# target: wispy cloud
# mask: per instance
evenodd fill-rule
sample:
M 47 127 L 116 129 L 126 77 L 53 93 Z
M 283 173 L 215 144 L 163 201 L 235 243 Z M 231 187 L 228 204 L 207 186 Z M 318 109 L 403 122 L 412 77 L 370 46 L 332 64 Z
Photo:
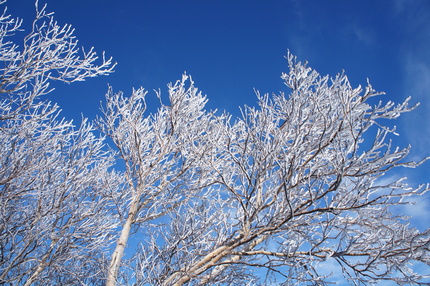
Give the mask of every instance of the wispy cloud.
M 422 230 L 428 227 L 428 219 L 430 216 L 430 201 L 427 194 L 427 197 L 413 197 L 408 200 L 411 204 L 407 205 L 403 205 L 398 211 L 402 214 L 411 217 L 411 222 L 413 226 L 421 229 Z
M 402 125 L 405 126 L 403 132 L 412 146 L 412 155 L 419 157 L 430 155 L 429 147 L 430 143 L 430 55 L 430 3 L 426 0 L 394 0 L 390 6 L 388 12 L 392 13 L 394 23 L 399 23 L 398 27 L 399 33 L 402 37 L 401 46 L 399 50 L 399 57 L 401 60 L 402 72 L 403 76 L 401 93 L 407 96 L 412 96 L 413 102 L 420 102 L 419 108 L 413 112 L 402 117 Z
M 363 43 L 366 47 L 370 47 L 374 45 L 375 41 L 375 36 L 373 31 L 368 29 L 363 29 L 365 28 L 356 24 L 352 24 L 350 27 L 350 30 L 353 35 L 357 41 Z
M 411 53 L 405 56 L 404 69 L 404 93 L 413 97 L 414 102 L 420 102 L 420 105 L 417 110 L 403 117 L 403 123 L 406 126 L 405 131 L 409 141 L 413 147 L 412 154 L 415 155 L 422 156 L 429 155 L 430 137 L 430 62 L 427 55 L 419 52 L 413 53 Z

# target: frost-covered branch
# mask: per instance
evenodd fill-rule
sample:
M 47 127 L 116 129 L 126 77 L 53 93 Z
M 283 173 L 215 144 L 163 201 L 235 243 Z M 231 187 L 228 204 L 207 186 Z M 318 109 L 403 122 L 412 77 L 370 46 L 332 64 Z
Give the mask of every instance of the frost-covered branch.
M 36 2 L 36 17 L 31 30 L 20 44 L 16 42 L 23 30 L 21 20 L 12 18 L 5 9 L 0 19 L 0 136 L 0 284 L 15 285 L 58 284 L 95 283 L 103 277 L 106 251 L 112 238 L 112 231 L 118 222 L 111 213 L 111 202 L 108 198 L 116 195 L 116 191 L 121 188 L 122 179 L 108 169 L 112 166 L 112 156 L 104 151 L 104 141 L 93 134 L 94 127 L 84 117 L 81 126 L 75 127 L 72 122 L 60 118 L 58 106 L 48 101 L 42 101 L 40 97 L 50 91 L 49 84 L 52 80 L 71 82 L 112 72 L 113 65 L 110 60 L 103 59 L 101 65 L 94 64 L 98 56 L 92 51 L 80 55 L 71 26 L 60 27 L 53 19 L 52 13 L 46 13 L 46 7 L 39 9 Z
M 109 285 L 270 285 L 328 285 L 342 273 L 345 283 L 363 285 L 388 280 L 401 284 L 428 284 L 428 271 L 414 271 L 414 264 L 428 270 L 430 237 L 429 230 L 420 231 L 412 227 L 394 208 L 408 203 L 409 198 L 429 193 L 429 185 L 409 187 L 406 178 L 388 177 L 402 167 L 415 168 L 428 158 L 415 162 L 407 159 L 411 147 L 397 148 L 392 138 L 396 131 L 388 122 L 415 108 L 409 105 L 409 98 L 397 105 L 392 102 L 372 104 L 370 99 L 380 95 L 370 86 L 353 88 L 343 72 L 335 77 L 323 76 L 288 53 L 287 58 L 290 71 L 282 75 L 289 94 L 262 95 L 257 92 L 258 107 L 243 106 L 239 118 L 204 109 L 208 98 L 200 93 L 188 75 L 168 87 L 168 100 L 158 91 L 159 108 L 148 107 L 144 88 L 134 89 L 129 97 L 109 89 L 99 117 L 93 124 L 84 119 L 79 127 L 59 117 L 58 105 L 41 100 L 41 96 L 50 92 L 49 85 L 53 80 L 72 82 L 112 72 L 114 64 L 103 57 L 99 66 L 95 64 L 97 57 L 93 50 L 79 52 L 71 26 L 59 26 L 44 7 L 40 9 L 36 3 L 36 18 L 29 33 L 20 45 L 13 41 L 21 32 L 21 20 L 14 19 L 5 12 L 0 17 L 0 140 L 0 284 L 23 285 L 98 285 L 102 283 Z M 106 137 L 96 137 L 93 125 Z
M 0 120 L 11 118 L 20 112 L 24 112 L 32 104 L 33 100 L 50 92 L 49 83 L 54 80 L 70 83 L 84 80 L 89 77 L 111 74 L 115 66 L 111 58 L 107 59 L 103 53 L 100 65 L 95 62 L 99 59 L 93 48 L 86 51 L 78 46 L 78 42 L 74 35 L 74 29 L 69 25 L 60 26 L 53 18 L 53 13 L 46 12 L 46 5 L 40 8 L 36 0 L 36 17 L 32 25 L 32 30 L 23 38 L 22 43 L 17 43 L 15 39 L 24 32 L 21 28 L 22 20 L 13 18 L 7 14 L 6 8 L 0 18 L 0 59 L 2 63 L 0 67 L 0 101 L 3 106 Z
M 290 95 L 259 96 L 259 108 L 245 107 L 241 118 L 233 123 L 226 122 L 223 131 L 219 136 L 225 142 L 211 165 L 217 182 L 209 192 L 218 193 L 218 197 L 210 196 L 211 202 L 201 202 L 205 209 L 196 213 L 194 206 L 175 215 L 170 224 L 162 228 L 162 247 L 151 244 L 143 248 L 150 262 L 140 265 L 160 265 L 149 273 L 141 268 L 148 276 L 141 281 L 171 285 L 217 283 L 227 276 L 236 277 L 244 284 L 243 276 L 253 281 L 259 277 L 253 269 L 259 266 L 268 270 L 263 279 L 284 279 L 286 285 L 330 281 L 330 277 L 319 271 L 317 265 L 328 260 L 336 260 L 345 270 L 346 278 L 365 283 L 386 279 L 397 281 L 420 281 L 423 277 L 411 272 L 406 261 L 419 261 L 427 263 L 429 236 L 405 225 L 401 218 L 390 212 L 390 206 L 402 204 L 407 196 L 424 194 L 430 189 L 424 185 L 412 190 L 401 179 L 379 184 L 386 172 L 397 167 L 415 167 L 421 163 L 404 161 L 410 149 L 393 148 L 389 137 L 394 130 L 384 126 L 381 119 L 395 119 L 401 114 L 412 110 L 406 102 L 396 105 L 390 102 L 371 106 L 366 100 L 377 95 L 369 84 L 365 89 L 351 87 L 346 76 L 342 73 L 334 78 L 322 77 L 315 71 L 288 54 L 290 73 L 282 75 L 286 85 L 292 89 Z M 195 227 L 173 232 L 175 225 L 190 225 L 192 220 Z M 377 130 L 372 142 L 369 134 Z M 221 218 L 216 221 L 212 215 Z M 224 216 L 219 214 L 221 208 Z M 154 280 L 156 276 L 163 279 Z
M 215 179 L 211 175 L 210 168 L 202 158 L 216 154 L 218 141 L 216 137 L 220 128 L 213 113 L 202 110 L 207 100 L 194 86 L 191 79 L 187 88 L 188 76 L 184 75 L 181 81 L 169 86 L 169 105 L 162 104 L 156 113 L 143 116 L 146 110 L 145 97 L 146 93 L 143 89 L 133 90 L 131 97 L 127 98 L 120 93 L 114 94 L 111 89 L 106 96 L 106 106 L 102 110 L 104 116 L 98 119 L 98 124 L 101 131 L 112 139 L 115 146 L 115 150 L 125 167 L 124 176 L 128 184 L 122 217 L 124 217 L 123 226 L 112 258 L 107 285 L 114 285 L 118 279 L 118 275 L 127 242 L 133 227 L 142 229 L 157 219 L 180 210 L 182 205 L 213 184 Z M 144 232 L 141 237 L 150 237 L 152 234 Z

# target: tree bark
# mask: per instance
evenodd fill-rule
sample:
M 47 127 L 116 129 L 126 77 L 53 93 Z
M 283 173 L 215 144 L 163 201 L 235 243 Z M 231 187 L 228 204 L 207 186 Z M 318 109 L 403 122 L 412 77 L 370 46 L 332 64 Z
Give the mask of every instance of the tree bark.
M 138 199 L 134 199 L 131 204 L 129 213 L 125 223 L 122 228 L 120 237 L 117 242 L 115 250 L 112 256 L 111 262 L 108 271 L 108 278 L 107 276 L 106 286 L 114 286 L 116 285 L 119 268 L 130 233 L 131 227 L 137 212 L 138 206 Z

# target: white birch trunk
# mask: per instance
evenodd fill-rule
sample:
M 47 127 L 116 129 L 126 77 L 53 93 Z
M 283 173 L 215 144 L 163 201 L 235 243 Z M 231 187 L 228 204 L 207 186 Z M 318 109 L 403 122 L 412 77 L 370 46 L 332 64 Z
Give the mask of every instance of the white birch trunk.
M 117 242 L 115 250 L 112 256 L 112 259 L 108 271 L 108 276 L 106 286 L 115 286 L 116 284 L 121 261 L 124 253 L 125 248 L 127 244 L 132 224 L 135 218 L 137 212 L 138 204 L 138 200 L 133 200 L 133 201 L 130 207 L 130 211 L 126 221 L 122 228 L 120 237 Z

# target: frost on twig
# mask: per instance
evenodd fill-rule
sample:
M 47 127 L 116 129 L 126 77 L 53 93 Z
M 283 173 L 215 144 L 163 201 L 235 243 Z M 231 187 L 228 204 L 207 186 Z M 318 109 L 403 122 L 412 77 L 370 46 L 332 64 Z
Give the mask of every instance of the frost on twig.
M 405 102 L 398 105 L 391 103 L 372 106 L 366 101 L 377 94 L 371 86 L 352 88 L 345 74 L 340 74 L 333 78 L 320 76 L 317 72 L 288 53 L 289 72 L 281 76 L 292 93 L 269 96 L 258 94 L 259 108 L 245 107 L 240 118 L 233 122 L 225 121 L 215 139 L 222 142 L 215 156 L 202 156 L 199 163 L 210 167 L 210 176 L 216 181 L 179 208 L 170 211 L 168 223 L 148 225 L 151 234 L 134 257 L 138 262 L 136 276 L 141 284 L 181 285 L 189 283 L 200 285 L 216 284 L 241 285 L 248 283 L 279 283 L 283 285 L 324 284 L 331 282 L 334 270 L 343 274 L 345 281 L 359 285 L 385 280 L 393 280 L 400 284 L 410 281 L 420 282 L 425 276 L 413 272 L 408 263 L 414 261 L 429 263 L 429 233 L 413 229 L 400 217 L 392 213 L 390 206 L 401 205 L 405 197 L 427 193 L 430 187 L 420 186 L 414 189 L 407 186 L 402 179 L 380 183 L 387 171 L 399 167 L 415 167 L 423 162 L 405 162 L 410 147 L 402 149 L 392 147 L 392 142 L 387 138 L 395 131 L 384 126 L 382 119 L 393 119 L 414 109 Z M 331 272 L 324 268 L 325 262 L 334 267 Z M 366 131 L 378 129 L 373 138 Z
M 33 285 L 42 283 L 56 285 L 98 283 L 104 275 L 105 255 L 117 223 L 116 216 L 111 214 L 112 198 L 121 187 L 121 179 L 111 169 L 113 157 L 105 152 L 103 138 L 95 137 L 93 125 L 83 118 L 81 126 L 75 127 L 72 122 L 60 118 L 58 106 L 48 101 L 36 100 L 41 96 L 50 92 L 49 85 L 52 80 L 72 82 L 95 76 L 112 73 L 114 65 L 111 60 L 103 57 L 101 65 L 95 64 L 97 57 L 94 51 L 80 53 L 72 28 L 68 25 L 61 27 L 54 21 L 52 14 L 45 7 L 39 9 L 31 30 L 20 44 L 15 42 L 22 31 L 22 21 L 8 16 L 6 8 L 0 19 L 0 223 L 0 285 Z
M 15 38 L 26 32 L 21 29 L 22 20 L 13 18 L 4 11 L 0 18 L 0 59 L 2 63 L 0 67 L 0 98 L 2 102 L 6 99 L 13 103 L 18 113 L 21 108 L 29 105 L 34 99 L 50 92 L 49 84 L 51 80 L 56 80 L 71 83 L 77 81 L 82 81 L 89 77 L 111 74 L 115 66 L 111 57 L 107 59 L 103 52 L 100 65 L 96 63 L 99 59 L 93 48 L 86 51 L 78 46 L 78 42 L 74 35 L 74 29 L 69 25 L 60 26 L 54 19 L 53 14 L 46 12 L 46 5 L 39 9 L 36 1 L 36 17 L 32 25 L 32 29 L 23 39 L 21 43 L 16 43 Z M 2 114 L 0 118 L 7 116 Z
M 409 198 L 427 193 L 430 186 L 409 187 L 406 179 L 391 179 L 385 174 L 400 167 L 416 167 L 427 159 L 417 162 L 406 160 L 411 147 L 397 148 L 391 138 L 396 130 L 385 125 L 387 119 L 394 119 L 415 108 L 409 106 L 409 98 L 397 105 L 392 102 L 371 105 L 369 99 L 379 95 L 371 86 L 352 88 L 344 72 L 334 77 L 323 76 L 290 54 L 286 56 L 290 71 L 281 76 L 290 93 L 270 95 L 257 93 L 258 107 L 243 107 L 241 116 L 233 121 L 231 115 L 204 110 L 207 100 L 188 75 L 168 86 L 168 99 L 157 93 L 160 103 L 156 111 L 149 113 L 146 107 L 146 90 L 134 89 L 129 97 L 109 87 L 101 112 L 94 124 L 107 139 L 95 136 L 93 124 L 84 119 L 80 127 L 59 118 L 57 105 L 35 99 L 49 92 L 49 83 L 53 80 L 72 82 L 112 72 L 112 60 L 103 58 L 101 65 L 95 65 L 96 56 L 92 49 L 80 55 L 71 26 L 59 27 L 45 7 L 39 9 L 31 31 L 20 45 L 12 43 L 10 35 L 20 33 L 21 22 L 3 14 L 0 18 L 0 58 L 4 63 L 0 69 L 0 283 L 16 285 L 100 285 L 132 284 L 137 285 L 325 285 L 338 281 L 356 285 L 365 285 L 390 280 L 398 284 L 428 284 L 428 271 L 414 271 L 413 266 L 427 267 L 430 263 L 429 248 L 429 230 L 420 231 L 410 226 L 406 218 L 392 212 L 392 207 L 406 204 Z

